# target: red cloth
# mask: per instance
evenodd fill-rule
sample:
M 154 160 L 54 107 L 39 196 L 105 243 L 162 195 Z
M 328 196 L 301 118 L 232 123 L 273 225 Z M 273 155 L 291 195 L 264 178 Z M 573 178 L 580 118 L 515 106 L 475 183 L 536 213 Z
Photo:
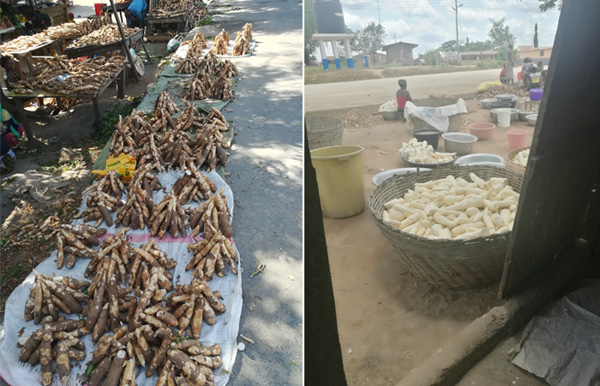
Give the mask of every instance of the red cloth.
M 404 109 L 405 107 L 406 101 L 407 103 L 407 98 L 403 96 L 397 96 L 397 101 L 398 109 Z

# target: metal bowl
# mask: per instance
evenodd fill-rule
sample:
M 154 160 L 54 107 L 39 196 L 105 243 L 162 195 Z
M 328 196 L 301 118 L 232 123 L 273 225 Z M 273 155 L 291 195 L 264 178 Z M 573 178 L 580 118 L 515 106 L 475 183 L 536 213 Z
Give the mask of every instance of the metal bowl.
M 529 125 L 531 126 L 535 126 L 536 124 L 538 114 L 537 113 L 535 114 L 531 114 L 526 116 L 526 119 Z
M 446 133 L 442 134 L 442 138 L 444 139 L 445 143 L 445 149 L 447 152 L 451 152 L 463 155 L 471 153 L 474 143 L 477 142 L 478 138 L 477 136 L 465 133 L 451 132 L 453 133 Z
M 495 98 L 500 101 L 509 101 L 509 102 L 516 98 L 516 95 L 514 94 L 498 94 L 500 95 L 496 95 Z
M 518 113 L 520 121 L 524 121 L 528 120 L 526 118 L 527 115 L 537 114 L 537 111 L 519 111 L 519 113 Z
M 382 112 L 381 112 L 383 119 L 387 121 L 399 120 L 400 114 L 398 111 L 384 111 Z
M 489 109 L 491 108 L 490 104 L 497 100 L 494 98 L 487 98 L 485 99 L 481 99 L 480 101 L 481 107 L 485 109 Z
M 394 175 L 402 175 L 419 172 L 428 171 L 432 168 L 414 167 L 409 168 L 404 168 L 392 169 L 381 172 L 373 176 L 372 182 L 375 186 L 379 186 L 382 182 Z

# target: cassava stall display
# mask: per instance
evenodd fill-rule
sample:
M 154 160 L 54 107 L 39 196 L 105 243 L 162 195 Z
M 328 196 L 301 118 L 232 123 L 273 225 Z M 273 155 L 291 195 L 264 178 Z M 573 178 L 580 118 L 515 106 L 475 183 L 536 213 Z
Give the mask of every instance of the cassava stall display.
M 183 238 L 187 236 L 186 228 L 188 223 L 184 210 L 179 203 L 176 196 L 166 195 L 162 201 L 153 208 L 152 215 L 150 222 L 152 225 L 150 232 L 152 236 L 158 235 L 159 239 L 163 237 L 168 229 L 172 237 L 177 238 L 181 234 Z
M 205 237 L 210 239 L 214 229 L 228 238 L 233 237 L 233 230 L 231 226 L 231 216 L 227 204 L 227 202 L 223 188 L 220 191 L 209 197 L 198 207 L 188 210 L 190 217 L 190 225 L 193 230 L 191 235 L 196 236 L 202 231 Z
M 217 77 L 213 83 L 209 91 L 210 97 L 214 99 L 224 100 L 228 100 L 233 98 L 234 92 L 229 79 L 224 77 Z
M 221 314 L 225 312 L 225 307 L 220 301 L 220 294 L 217 290 L 213 292 L 205 281 L 194 277 L 189 284 L 181 285 L 176 286 L 175 291 L 168 295 L 165 300 L 165 304 L 178 321 L 177 327 L 180 331 L 184 331 L 191 326 L 192 335 L 195 339 L 199 339 L 203 321 L 210 325 L 215 325 L 217 314 Z
M 197 127 L 201 127 L 205 122 L 205 118 L 192 103 L 185 101 L 186 107 L 182 113 L 178 117 L 174 128 L 180 131 L 184 131 L 191 132 Z M 189 139 L 191 142 L 191 135 Z
M 201 173 L 194 173 L 190 170 L 186 169 L 183 176 L 176 181 L 172 187 L 171 194 L 176 197 L 179 204 L 184 205 L 192 200 L 198 202 L 210 197 L 212 192 L 216 191 L 216 187 L 210 180 L 210 179 Z
M 215 272 L 219 278 L 226 276 L 226 264 L 233 274 L 237 275 L 238 271 L 236 265 L 238 262 L 238 258 L 232 245 L 229 239 L 226 237 L 210 223 L 204 225 L 204 229 L 211 231 L 205 233 L 205 237 L 202 241 L 188 245 L 188 250 L 192 251 L 194 256 L 186 266 L 186 272 L 194 268 L 193 276 L 202 280 L 209 281 L 213 279 Z
M 224 30 L 226 29 L 222 29 L 222 30 L 215 38 L 213 44 L 210 51 L 217 55 L 226 55 L 228 50 L 229 41 L 230 39 L 229 34 Z
M 78 257 L 83 257 L 94 258 L 97 254 L 91 247 L 96 246 L 100 244 L 98 237 L 105 233 L 107 229 L 93 227 L 85 224 L 77 225 L 63 224 L 57 232 L 57 237 L 56 241 L 57 249 L 57 266 L 60 270 L 65 265 L 68 269 L 73 267 Z
M 175 113 L 179 111 L 179 109 L 174 102 L 170 97 L 170 93 L 167 91 L 162 91 L 159 95 L 156 101 L 154 111 L 156 115 L 160 111 L 166 110 L 166 114 L 170 116 Z
M 89 330 L 85 328 L 85 321 L 66 319 L 60 317 L 57 321 L 53 321 L 51 316 L 44 317 L 42 328 L 35 331 L 30 337 L 21 339 L 19 343 L 23 342 L 19 355 L 19 360 L 33 366 L 40 363 L 41 368 L 42 386 L 50 386 L 52 383 L 53 372 L 52 363 L 54 359 L 57 362 L 56 371 L 62 383 L 68 384 L 71 376 L 71 360 L 82 361 L 85 357 L 85 347 L 80 337 L 89 334 Z
M 79 218 L 83 217 L 85 222 L 96 220 L 96 227 L 105 222 L 109 227 L 113 225 L 111 213 L 115 212 L 122 204 L 120 199 L 125 190 L 125 187 L 120 178 L 113 169 L 111 170 L 96 183 L 85 189 L 82 193 L 84 194 L 89 192 L 86 202 L 87 208 L 74 218 Z
M 126 203 L 118 210 L 115 223 L 118 225 L 122 224 L 125 226 L 129 226 L 134 229 L 144 229 L 148 226 L 152 208 L 154 204 L 152 197 L 152 192 L 159 188 L 160 183 L 158 179 L 154 174 L 150 173 L 154 166 L 153 164 L 146 164 L 136 170 L 128 186 L 129 191 Z
M 383 222 L 402 231 L 421 237 L 435 239 L 439 238 L 450 239 L 470 239 L 488 236 L 495 233 L 506 233 L 512 230 L 519 196 L 509 185 L 506 178 L 493 177 L 486 181 L 480 178 L 474 173 L 470 173 L 471 183 L 461 177 L 457 178 L 451 175 L 443 179 L 416 184 L 414 190 L 408 192 L 401 198 L 391 200 L 385 203 L 386 209 L 383 213 Z
M 148 125 L 149 124 L 145 116 L 140 111 L 139 113 L 134 108 L 130 115 L 124 119 L 121 115 L 117 124 L 109 142 L 109 151 L 112 156 L 117 157 L 122 153 L 130 155 L 136 159 L 139 147 L 136 141 L 140 128 Z
M 88 295 L 82 292 L 90 283 L 85 281 L 81 281 L 68 277 L 51 277 L 46 275 L 42 275 L 34 271 L 35 275 L 34 287 L 30 291 L 30 296 L 25 305 L 25 310 L 24 315 L 25 321 L 33 320 L 35 324 L 40 324 L 41 320 L 48 316 L 50 321 L 57 321 L 59 318 L 58 313 L 61 312 L 68 314 L 81 313 L 83 309 L 81 303 L 87 304 L 90 300 Z
M 117 24 L 108 24 L 72 42 L 66 49 L 75 48 L 93 45 L 107 45 L 121 40 L 121 36 Z M 122 26 L 125 37 L 129 37 L 139 30 L 137 27 L 133 28 Z

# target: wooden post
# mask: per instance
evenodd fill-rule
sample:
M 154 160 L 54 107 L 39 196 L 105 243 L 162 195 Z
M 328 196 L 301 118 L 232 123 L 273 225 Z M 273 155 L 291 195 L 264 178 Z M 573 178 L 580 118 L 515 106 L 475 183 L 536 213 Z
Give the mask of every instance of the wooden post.
M 139 74 L 135 71 L 133 62 L 133 58 L 129 50 L 129 48 L 121 23 L 119 19 L 116 15 L 117 14 L 117 10 L 115 5 L 114 0 L 110 0 L 111 5 L 113 12 L 115 15 L 115 19 L 121 36 L 123 44 L 123 49 L 124 49 L 129 62 L 132 68 L 134 77 L 138 83 L 140 79 Z M 123 69 L 126 71 L 126 68 Z

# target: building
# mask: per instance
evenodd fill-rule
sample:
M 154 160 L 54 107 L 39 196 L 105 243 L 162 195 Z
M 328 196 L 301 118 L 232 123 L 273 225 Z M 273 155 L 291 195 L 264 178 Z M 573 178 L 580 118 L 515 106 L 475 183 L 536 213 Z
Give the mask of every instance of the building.
M 481 51 L 469 51 L 459 52 L 461 61 L 473 61 L 488 60 L 492 60 L 496 59 L 498 52 L 497 50 L 485 50 Z
M 413 55 L 412 50 L 419 45 L 417 44 L 402 42 L 395 43 L 383 46 L 383 49 L 386 53 L 386 59 L 387 63 L 396 63 L 408 65 L 413 65 Z
M 517 46 L 517 59 L 519 64 L 523 63 L 523 59 L 527 57 L 532 58 L 533 62 L 536 63 L 542 61 L 544 65 L 548 65 L 552 51 L 552 47 L 540 47 L 536 48 L 532 46 Z

